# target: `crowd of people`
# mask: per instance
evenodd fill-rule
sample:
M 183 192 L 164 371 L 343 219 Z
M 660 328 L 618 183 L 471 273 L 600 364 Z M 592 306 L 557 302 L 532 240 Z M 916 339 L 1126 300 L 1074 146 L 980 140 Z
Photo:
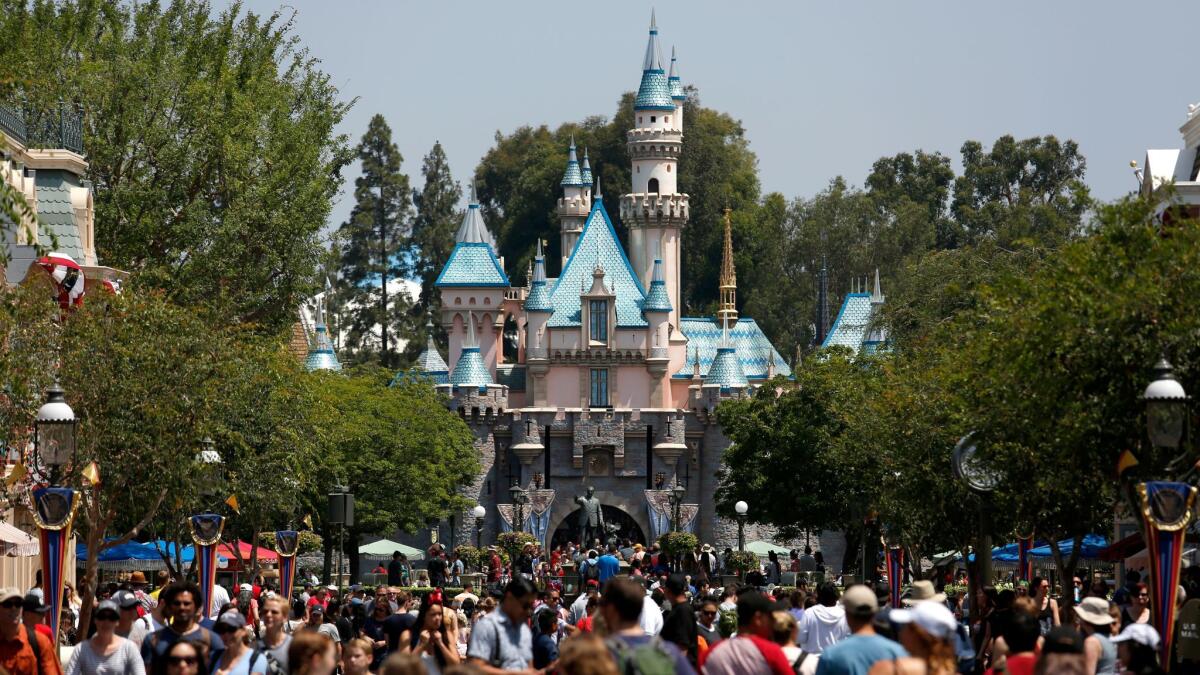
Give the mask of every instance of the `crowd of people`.
M 984 585 L 973 597 L 943 593 L 929 581 L 912 581 L 901 606 L 891 607 L 888 584 L 847 586 L 824 580 L 810 588 L 802 574 L 795 588 L 777 586 L 777 576 L 787 563 L 774 557 L 733 585 L 716 586 L 725 557 L 704 546 L 673 561 L 656 549 L 615 543 L 600 550 L 565 547 L 547 553 L 530 545 L 505 564 L 494 547 L 484 559 L 485 583 L 477 587 L 457 559 L 441 550 L 430 551 L 429 578 L 440 583 L 415 595 L 397 585 L 353 586 L 346 592 L 307 581 L 288 599 L 260 580 L 229 590 L 217 584 L 207 608 L 198 607 L 202 592 L 194 583 L 161 577 L 153 591 L 140 573 L 101 589 L 87 625 L 71 625 L 80 638 L 62 665 L 50 636 L 40 584 L 29 591 L 0 589 L 0 672 L 34 675 L 154 674 L 189 675 L 365 674 L 408 675 L 517 672 L 574 675 L 738 674 L 901 675 L 1081 673 L 1088 675 L 1158 674 L 1160 637 L 1151 625 L 1148 588 L 1136 571 L 1114 592 L 1099 578 L 1088 585 L 1075 578 L 1073 595 L 1062 607 L 1044 578 L 1006 590 Z M 1200 570 L 1189 569 L 1178 596 L 1181 633 L 1176 642 L 1175 672 L 1200 673 Z M 569 561 L 579 567 L 569 586 L 535 572 L 543 562 L 551 568 Z M 389 578 L 413 579 L 409 563 L 396 555 L 386 569 Z M 808 551 L 790 557 L 807 568 L 819 560 Z

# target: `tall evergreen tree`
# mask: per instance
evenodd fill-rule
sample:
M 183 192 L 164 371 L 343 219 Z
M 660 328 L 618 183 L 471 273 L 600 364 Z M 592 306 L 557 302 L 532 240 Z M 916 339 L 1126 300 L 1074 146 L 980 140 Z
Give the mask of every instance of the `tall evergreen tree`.
M 413 200 L 416 210 L 412 231 L 412 274 L 421 281 L 421 290 L 417 310 L 426 317 L 432 320 L 440 304 L 433 285 L 454 247 L 454 233 L 462 212 L 456 208 L 461 195 L 461 187 L 452 177 L 446 155 L 439 141 L 434 146 L 424 158 L 422 168 L 424 187 L 419 191 L 413 189 Z
M 403 159 L 392 139 L 391 129 L 381 115 L 375 114 L 357 149 L 363 173 L 355 182 L 355 206 L 348 220 L 338 229 L 342 239 L 341 272 L 344 282 L 343 297 L 345 301 L 342 322 L 348 332 L 345 347 L 361 356 L 377 348 L 381 365 L 391 365 L 392 338 L 396 324 L 403 324 L 411 302 L 402 294 L 389 294 L 388 282 L 406 275 L 411 206 L 408 177 L 399 170 Z M 374 327 L 379 326 L 380 334 L 375 344 Z

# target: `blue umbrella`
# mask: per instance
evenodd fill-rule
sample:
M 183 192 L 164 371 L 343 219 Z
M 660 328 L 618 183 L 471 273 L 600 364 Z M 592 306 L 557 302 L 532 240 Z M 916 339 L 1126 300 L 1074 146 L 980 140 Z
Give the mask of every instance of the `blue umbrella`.
M 1094 534 L 1084 536 L 1080 549 L 1080 559 L 1098 559 L 1101 551 L 1109 545 L 1106 537 Z M 1030 550 L 1030 555 L 1037 558 L 1045 558 L 1052 557 L 1051 547 L 1047 544 Z M 1065 539 L 1057 543 L 1062 556 L 1070 556 L 1074 548 L 1074 539 Z

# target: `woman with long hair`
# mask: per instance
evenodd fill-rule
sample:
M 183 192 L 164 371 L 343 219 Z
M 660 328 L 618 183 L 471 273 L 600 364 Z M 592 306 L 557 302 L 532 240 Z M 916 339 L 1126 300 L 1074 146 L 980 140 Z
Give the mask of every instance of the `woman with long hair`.
M 225 650 L 212 666 L 212 675 L 229 675 L 235 672 L 251 675 L 256 673 L 266 675 L 269 669 L 266 656 L 262 651 L 251 650 L 249 646 L 250 630 L 247 626 L 245 617 L 236 610 L 230 610 L 220 615 L 212 630 L 221 638 L 225 645 Z
M 119 610 L 117 604 L 110 599 L 100 602 L 94 616 L 96 631 L 92 637 L 80 643 L 73 652 L 65 670 L 66 675 L 144 675 L 144 665 L 139 651 L 132 641 L 114 634 L 119 620 Z
M 1148 586 L 1144 583 L 1137 583 L 1130 595 L 1130 604 L 1122 610 L 1121 621 L 1121 628 L 1123 629 L 1131 624 L 1147 624 L 1151 621 L 1150 602 L 1150 596 Z
M 899 640 L 910 656 L 876 662 L 869 671 L 869 675 L 956 675 L 958 666 L 955 645 L 957 623 L 952 613 L 942 602 L 919 602 L 913 608 L 890 611 L 889 618 L 900 626 Z
M 1030 586 L 1031 594 L 1038 612 L 1038 619 L 1042 634 L 1046 634 L 1053 628 L 1061 625 L 1060 613 L 1057 601 L 1050 594 L 1050 584 L 1048 578 L 1034 577 Z
M 332 675 L 337 665 L 335 644 L 327 635 L 314 631 L 300 631 L 294 635 L 288 650 L 289 674 L 294 675 Z
M 153 660 L 152 675 L 200 675 L 208 672 L 207 664 L 204 656 L 204 652 L 198 644 L 190 640 L 178 640 L 168 649 L 164 658 L 157 658 Z
M 435 590 L 424 597 L 412 628 L 403 632 L 400 639 L 403 651 L 417 656 L 425 666 L 430 675 L 437 675 L 449 665 L 458 664 L 460 660 L 456 646 L 451 640 L 445 621 L 441 591 Z

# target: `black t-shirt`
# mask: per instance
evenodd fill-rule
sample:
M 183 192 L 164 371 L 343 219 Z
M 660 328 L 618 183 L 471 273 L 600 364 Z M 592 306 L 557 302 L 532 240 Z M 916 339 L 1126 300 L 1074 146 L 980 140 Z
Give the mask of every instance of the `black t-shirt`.
M 400 560 L 392 560 L 387 567 L 388 586 L 402 586 L 402 574 L 403 566 Z
M 445 561 L 440 558 L 434 558 L 428 561 L 427 568 L 431 581 L 437 579 L 439 580 L 445 577 L 446 565 Z
M 696 614 L 689 602 L 674 603 L 671 608 L 664 617 L 664 622 L 660 637 L 665 640 L 674 644 L 687 653 L 688 659 L 695 665 L 697 661 L 698 653 Z
M 388 648 L 373 650 L 372 668 L 377 668 L 388 655 L 398 650 L 400 635 L 415 624 L 415 616 L 406 612 L 393 614 L 381 621 L 372 617 L 367 619 L 363 627 L 363 634 L 373 641 L 386 640 Z

